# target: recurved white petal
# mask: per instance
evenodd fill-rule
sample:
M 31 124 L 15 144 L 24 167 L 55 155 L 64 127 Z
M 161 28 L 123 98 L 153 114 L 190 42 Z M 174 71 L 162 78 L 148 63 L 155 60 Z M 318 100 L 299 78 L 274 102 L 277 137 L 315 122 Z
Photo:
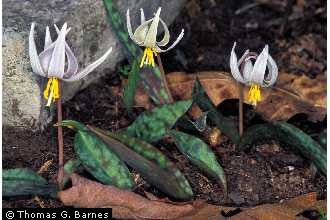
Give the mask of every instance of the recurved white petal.
M 127 23 L 127 24 L 128 33 L 130 37 L 134 42 L 135 40 L 133 33 L 131 24 L 130 20 L 129 9 L 127 9 L 126 17 Z
M 51 60 L 55 45 L 56 42 L 51 43 L 44 51 L 43 51 L 39 54 L 39 58 L 41 65 L 44 70 L 48 71 L 50 62 Z M 47 75 L 47 71 L 46 74 L 44 75 Z
M 251 60 L 248 60 L 244 62 L 243 73 L 243 77 L 245 81 L 251 81 L 251 74 L 253 69 L 253 65 Z
M 267 63 L 268 57 L 268 49 L 269 49 L 268 45 L 266 45 L 263 50 L 257 58 L 252 71 L 251 74 L 251 81 L 252 83 L 256 83 L 262 86 L 264 86 L 264 83 L 263 83 L 266 70 Z
M 66 41 L 65 43 L 65 38 L 67 31 L 67 23 L 63 23 L 65 24 L 63 25 L 59 35 L 55 43 L 54 51 L 49 65 L 48 72 L 48 76 L 52 76 L 57 77 L 61 79 L 63 78 L 65 65 L 65 47 Z
M 237 57 L 235 51 L 236 43 L 235 41 L 231 52 L 230 59 L 230 66 L 231 72 L 234 78 L 238 81 L 245 84 L 247 82 L 243 77 L 239 70 L 239 66 L 237 61 Z
M 65 78 L 62 80 L 69 82 L 76 81 L 84 77 L 90 73 L 91 72 L 105 60 L 111 52 L 112 50 L 112 48 L 110 48 L 103 56 L 88 66 L 80 72 L 74 75 L 70 78 L 66 79 Z
M 238 61 L 238 66 L 242 65 L 241 64 L 247 56 L 249 52 L 249 50 L 246 50 L 242 56 Z
M 50 34 L 49 28 L 47 25 L 46 30 L 45 39 L 44 46 L 44 50 L 49 46 L 51 45 L 52 41 Z
M 145 17 L 143 9 L 142 8 L 140 9 L 141 13 L 141 23 L 139 24 L 143 24 L 145 21 Z
M 276 82 L 278 75 L 278 68 L 276 63 L 270 55 L 268 56 L 267 65 L 268 71 L 268 75 L 264 80 L 264 85 L 265 87 L 274 85 L 275 81 Z
M 183 37 L 184 35 L 184 29 L 182 29 L 182 30 L 178 37 L 172 45 L 165 50 L 160 49 L 156 44 L 156 50 L 158 53 L 165 52 L 166 52 L 174 48 L 180 41 Z
M 46 75 L 41 65 L 37 51 L 34 38 L 34 31 L 35 23 L 32 23 L 31 26 L 29 37 L 29 53 L 30 61 L 33 72 L 42 76 L 46 76 Z
M 133 39 L 135 42 L 136 43 L 141 46 L 145 46 L 145 41 L 148 30 L 149 23 L 150 24 L 153 20 L 154 19 L 150 19 L 148 20 L 142 24 L 135 30 Z
M 69 47 L 67 43 L 65 43 L 65 53 L 67 58 L 68 64 L 68 66 L 66 71 L 64 74 L 63 78 L 69 78 L 75 74 L 77 73 L 79 67 L 78 66 L 78 62 L 73 52 L 70 47 Z M 56 24 L 54 24 L 56 31 L 58 35 L 60 34 L 60 30 L 58 28 Z M 66 34 L 71 30 L 71 27 L 67 29 Z
M 164 30 L 164 35 L 163 39 L 159 42 L 155 43 L 159 46 L 162 47 L 162 46 L 166 46 L 168 43 L 170 38 L 170 34 L 167 26 L 165 22 L 160 18 L 160 21 L 163 26 Z
M 69 78 L 73 76 L 77 73 L 78 69 L 78 63 L 77 59 L 69 46 L 66 44 L 65 48 L 66 58 L 67 56 L 68 65 L 67 69 L 63 77 L 64 78 Z
M 60 34 L 60 31 L 56 24 L 54 24 L 54 26 L 58 35 Z M 71 27 L 69 27 L 66 32 L 66 36 L 68 34 L 71 29 Z
M 156 39 L 158 26 L 160 18 L 161 7 L 159 7 L 153 19 L 146 36 L 145 38 L 144 45 L 145 47 L 154 48 L 155 48 L 156 44 Z

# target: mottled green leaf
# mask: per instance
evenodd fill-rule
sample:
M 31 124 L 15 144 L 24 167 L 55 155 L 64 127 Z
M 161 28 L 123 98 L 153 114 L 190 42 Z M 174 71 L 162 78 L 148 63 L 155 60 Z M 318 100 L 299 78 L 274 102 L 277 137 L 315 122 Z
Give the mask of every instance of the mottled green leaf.
M 174 130 L 169 130 L 169 134 L 173 137 L 176 144 L 181 153 L 182 153 L 195 165 L 209 176 L 215 179 L 220 184 L 223 186 L 225 195 L 227 194 L 227 186 L 226 177 L 223 169 L 221 165 L 219 164 L 215 155 L 208 145 L 198 138 L 188 134 Z
M 131 135 L 129 136 L 137 137 L 144 140 L 148 142 L 153 142 L 158 140 L 162 138 L 166 134 L 168 130 L 172 128 L 172 127 L 180 117 L 184 115 L 186 111 L 191 107 L 192 101 L 188 100 L 186 101 L 182 101 L 176 102 L 172 104 L 168 104 L 152 109 L 154 110 L 144 112 L 125 130 L 122 132 Z
M 86 170 L 93 175 L 96 179 L 105 184 L 109 185 L 113 185 L 119 188 L 124 189 L 130 189 L 134 186 L 134 182 L 128 169 L 124 163 L 120 159 L 112 150 L 107 147 L 107 145 L 94 134 L 87 129 L 84 125 L 78 122 L 70 120 L 65 120 L 60 123 L 60 126 L 68 127 L 77 131 L 74 140 L 74 147 L 75 151 Z
M 139 75 L 139 65 L 137 61 L 134 61 L 132 65 L 131 71 L 129 72 L 127 85 L 126 86 L 124 90 L 124 94 L 123 99 L 127 112 L 131 113 L 132 107 L 134 103 L 134 100 L 135 94 L 138 84 L 140 78 Z
M 193 193 L 189 184 L 185 177 L 175 165 L 164 155 L 157 149 L 151 145 L 141 140 L 129 136 L 125 134 L 118 134 L 107 131 L 88 125 L 87 127 L 106 143 L 107 143 L 110 149 L 117 153 L 121 158 L 124 161 L 138 172 L 139 172 L 146 181 L 159 189 L 163 192 L 172 197 L 178 199 L 187 200 L 192 199 Z
M 58 190 L 57 186 L 53 184 L 49 184 L 46 180 L 33 171 L 27 168 L 17 168 L 13 169 L 8 169 L 2 170 L 2 196 L 10 196 L 33 195 L 38 195 L 56 197 Z
M 112 0 L 103 0 L 105 8 L 107 12 L 109 22 L 117 35 L 118 39 L 122 43 L 125 55 L 128 59 L 130 63 L 136 62 L 140 62 L 142 58 L 143 53 L 142 49 L 131 40 L 128 35 L 126 25 L 126 20 L 122 19 L 118 11 L 114 5 Z M 165 79 L 160 75 L 160 70 L 157 65 L 155 68 L 145 68 L 139 69 L 140 73 L 141 81 L 147 94 L 149 95 L 156 105 L 161 105 L 166 103 L 170 103 L 171 100 L 169 95 L 167 92 L 164 81 Z
M 78 159 L 71 159 L 65 163 L 64 168 L 65 175 L 64 177 L 63 184 L 65 187 L 68 182 L 69 182 L 70 176 L 72 173 L 77 172 L 79 173 L 81 170 L 82 166 L 82 162 Z
M 300 152 L 301 155 L 308 159 L 325 175 L 327 170 L 326 163 L 327 163 L 326 158 L 327 158 L 326 151 L 315 141 L 308 135 L 299 129 L 285 122 L 273 122 L 275 123 L 262 124 L 256 125 L 247 129 L 244 133 L 242 137 L 241 141 L 239 145 L 241 150 L 244 146 L 253 144 L 258 141 L 271 140 L 277 140 L 282 143 L 294 150 Z
M 208 114 L 208 119 L 212 121 L 219 129 L 222 133 L 226 135 L 233 143 L 238 144 L 240 139 L 237 126 L 236 123 L 228 118 L 224 117 L 220 112 L 219 113 L 206 93 L 198 79 L 197 79 L 194 85 L 193 92 L 193 99 L 196 104 L 201 108 L 203 112 L 209 111 Z
M 64 168 L 65 173 L 69 175 L 78 170 L 78 169 L 82 164 L 82 162 L 78 159 L 71 159 L 65 163 Z

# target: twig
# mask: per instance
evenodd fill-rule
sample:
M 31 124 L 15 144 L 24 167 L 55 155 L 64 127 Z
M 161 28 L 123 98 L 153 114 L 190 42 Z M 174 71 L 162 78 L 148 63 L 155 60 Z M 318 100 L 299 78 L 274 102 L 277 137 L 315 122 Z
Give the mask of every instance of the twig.
M 63 168 L 64 161 L 63 157 L 64 153 L 63 146 L 63 136 L 62 127 L 60 126 L 57 127 L 58 131 L 58 135 L 59 159 L 58 181 L 59 186 L 61 189 L 63 185 L 64 171 L 64 166 Z M 62 119 L 62 109 L 61 90 L 61 82 L 59 79 L 58 83 L 59 91 L 59 97 L 57 101 L 57 115 L 58 119 L 57 122 L 58 124 L 61 123 Z
M 162 63 L 161 58 L 159 53 L 157 56 L 158 67 L 159 66 L 162 78 L 163 78 L 163 81 L 165 85 L 165 89 L 166 89 L 168 96 L 169 94 L 169 99 L 170 103 L 173 103 L 174 102 L 170 89 L 169 89 L 165 74 L 165 73 Z
M 245 5 L 237 10 L 235 11 L 235 15 L 238 15 L 247 11 L 250 9 L 260 5 L 262 3 L 257 2 L 253 2 L 253 3 Z

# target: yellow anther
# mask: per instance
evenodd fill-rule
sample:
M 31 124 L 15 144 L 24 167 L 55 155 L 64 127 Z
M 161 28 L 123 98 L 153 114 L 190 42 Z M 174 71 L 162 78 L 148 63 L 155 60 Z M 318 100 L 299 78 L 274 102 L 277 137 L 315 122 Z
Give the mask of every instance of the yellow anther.
M 257 104 L 257 102 L 261 101 L 261 94 L 260 85 L 254 84 L 252 84 L 248 93 L 248 101 L 253 104 L 252 105 L 256 106 Z
M 157 56 L 157 53 L 155 49 L 153 48 L 145 48 L 143 56 L 140 64 L 140 68 L 142 68 L 144 64 L 145 65 L 152 65 L 150 66 L 155 67 L 154 55 L 155 56 Z
M 58 79 L 56 77 L 53 77 L 49 78 L 47 85 L 43 93 L 45 99 L 48 100 L 46 106 L 48 106 L 49 107 L 52 101 L 55 102 L 55 100 L 59 98 L 59 92 Z

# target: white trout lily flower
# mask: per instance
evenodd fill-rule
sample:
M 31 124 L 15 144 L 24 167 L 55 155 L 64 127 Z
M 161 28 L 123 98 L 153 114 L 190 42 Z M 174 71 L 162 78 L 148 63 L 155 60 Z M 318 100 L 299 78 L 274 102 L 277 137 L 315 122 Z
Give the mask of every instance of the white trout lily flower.
M 58 36 L 57 40 L 53 43 L 50 35 L 49 26 L 46 27 L 46 32 L 44 46 L 44 50 L 38 55 L 34 38 L 34 31 L 35 23 L 32 23 L 30 32 L 29 37 L 29 54 L 31 66 L 34 73 L 44 77 L 48 77 L 49 79 L 46 87 L 43 93 L 44 97 L 47 101 L 47 105 L 45 106 L 50 106 L 51 102 L 59 98 L 59 91 L 58 80 L 60 79 L 64 81 L 71 82 L 76 81 L 84 77 L 92 71 L 104 61 L 112 51 L 112 48 L 108 49 L 108 50 L 104 55 L 81 71 L 78 73 L 78 62 L 75 56 L 65 40 L 66 35 L 67 35 L 71 28 L 67 29 L 67 25 L 65 22 L 60 31 L 56 25 L 54 25 L 56 29 Z
M 137 28 L 133 34 L 130 20 L 129 9 L 127 11 L 127 27 L 130 38 L 137 44 L 140 46 L 145 47 L 144 53 L 140 65 L 140 69 L 144 65 L 150 65 L 153 67 L 155 66 L 154 57 L 159 53 L 168 51 L 175 47 L 184 36 L 184 30 L 183 28 L 180 34 L 176 40 L 171 46 L 164 50 L 159 47 L 166 46 L 169 42 L 170 36 L 168 28 L 164 21 L 160 17 L 161 8 L 159 7 L 154 17 L 146 21 L 145 18 L 143 9 L 141 9 L 141 24 Z M 157 41 L 156 36 L 157 38 L 157 30 L 160 21 L 163 26 L 164 30 L 164 36 L 161 41 Z
M 235 52 L 236 42 L 235 42 L 231 52 L 230 61 L 230 66 L 231 72 L 234 78 L 241 83 L 251 86 L 248 95 L 248 99 L 250 103 L 255 106 L 262 99 L 260 87 L 270 87 L 276 82 L 278 74 L 278 68 L 275 62 L 268 52 L 269 48 L 267 44 L 259 55 L 259 57 L 256 53 L 246 50 L 242 57 L 238 60 Z M 251 60 L 255 60 L 254 65 Z M 265 71 L 268 67 L 268 72 Z

